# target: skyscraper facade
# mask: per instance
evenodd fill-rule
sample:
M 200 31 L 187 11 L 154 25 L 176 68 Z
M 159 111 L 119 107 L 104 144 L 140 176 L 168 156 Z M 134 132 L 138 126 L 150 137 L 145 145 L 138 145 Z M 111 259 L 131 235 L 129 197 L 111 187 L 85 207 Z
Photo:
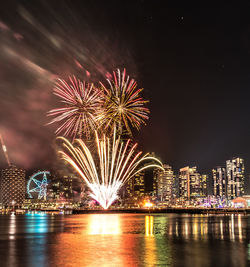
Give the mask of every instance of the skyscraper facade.
M 163 166 L 164 170 L 158 170 L 156 176 L 156 186 L 157 196 L 158 200 L 163 201 L 170 201 L 172 197 L 173 193 L 174 175 L 174 173 L 172 167 L 168 165 L 164 164 Z
M 227 193 L 228 199 L 232 199 L 236 197 L 242 196 L 244 193 L 244 174 L 245 176 L 244 160 L 241 158 L 237 157 L 226 161 L 226 165 L 227 183 Z
M 201 177 L 201 182 L 200 180 L 201 186 L 201 196 L 206 197 L 208 194 L 208 175 L 206 174 L 201 174 L 200 179 Z
M 1 178 L 0 191 L 2 205 L 11 206 L 21 205 L 23 202 L 25 198 L 25 170 L 19 168 L 14 165 L 10 165 L 9 167 L 1 170 Z
M 226 169 L 223 167 L 219 167 L 212 169 L 213 183 L 213 194 L 217 197 L 226 198 L 227 196 L 227 180 Z
M 184 200 L 190 200 L 199 197 L 203 197 L 206 195 L 207 187 L 207 175 L 202 175 L 197 171 L 197 167 L 193 167 L 191 168 L 188 166 L 180 169 L 179 178 L 179 191 L 180 197 Z
M 126 188 L 126 193 L 127 197 L 131 199 L 138 200 L 145 196 L 145 181 L 144 177 L 145 173 L 144 171 L 141 172 L 136 174 L 135 176 L 128 180 Z
M 75 201 L 75 199 L 80 199 L 81 189 L 85 189 L 83 181 L 77 176 L 73 174 L 65 175 L 64 175 L 59 172 L 60 173 L 54 173 L 51 175 L 48 187 L 47 198 L 50 200 L 64 201 L 71 202 Z

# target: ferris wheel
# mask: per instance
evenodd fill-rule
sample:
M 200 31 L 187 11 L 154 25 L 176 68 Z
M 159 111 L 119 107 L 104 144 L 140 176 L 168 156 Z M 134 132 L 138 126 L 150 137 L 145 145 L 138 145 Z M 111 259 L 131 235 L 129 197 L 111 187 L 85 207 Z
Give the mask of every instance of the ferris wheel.
M 36 199 L 42 199 L 42 198 L 46 199 L 47 189 L 48 184 L 47 175 L 51 175 L 49 171 L 40 171 L 38 172 L 33 174 L 28 181 L 27 186 L 27 193 L 30 198 Z

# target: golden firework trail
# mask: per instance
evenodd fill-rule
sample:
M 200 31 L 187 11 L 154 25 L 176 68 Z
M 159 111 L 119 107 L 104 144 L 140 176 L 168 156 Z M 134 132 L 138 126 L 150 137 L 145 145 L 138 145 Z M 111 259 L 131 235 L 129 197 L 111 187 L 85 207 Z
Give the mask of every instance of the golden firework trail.
M 143 170 L 151 167 L 155 167 L 163 169 L 162 164 L 159 160 L 146 154 L 143 157 L 141 152 L 136 153 L 137 144 L 131 145 L 131 141 L 130 139 L 125 142 L 121 141 L 120 136 L 116 137 L 116 133 L 115 131 L 112 138 L 104 136 L 101 139 L 96 132 L 97 157 L 89 150 L 83 140 L 76 138 L 73 144 L 63 137 L 57 137 L 62 140 L 62 145 L 63 149 L 59 151 L 61 157 L 73 167 L 79 174 L 84 181 L 85 181 L 91 192 L 91 197 L 95 199 L 105 210 L 118 198 L 119 189 L 131 178 Z M 156 163 L 147 163 L 149 160 Z

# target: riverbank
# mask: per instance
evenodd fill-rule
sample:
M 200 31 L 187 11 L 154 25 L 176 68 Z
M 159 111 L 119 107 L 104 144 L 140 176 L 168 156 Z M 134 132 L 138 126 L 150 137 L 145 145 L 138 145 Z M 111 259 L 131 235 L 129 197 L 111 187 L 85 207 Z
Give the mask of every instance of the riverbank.
M 168 208 L 164 209 L 119 209 L 99 210 L 86 210 L 80 209 L 76 210 L 72 210 L 72 214 L 87 214 L 92 213 L 90 214 L 101 213 L 110 214 L 110 213 L 114 214 L 115 213 L 178 213 L 199 214 L 214 214 L 237 213 L 250 214 L 250 209 L 235 209 L 229 208 L 225 209 L 219 208 L 220 209 L 212 208 L 204 209 L 200 208 L 194 209 L 196 208 Z
M 64 209 L 56 210 L 45 210 L 41 209 L 37 210 L 17 210 L 15 211 L 11 210 L 4 212 L 0 212 L 0 214 L 11 214 L 42 213 L 46 213 L 51 214 L 49 213 L 58 214 L 113 214 L 130 213 L 134 214 L 138 213 L 145 214 L 170 213 L 203 214 L 239 214 L 237 213 L 244 214 L 250 214 L 250 209 L 244 209 L 240 208 L 236 209 L 230 208 L 176 208 L 154 209 L 132 208 L 130 209 L 110 209 L 106 210 L 100 209 L 93 210 L 95 209 L 75 209 L 69 210 L 71 209 L 63 210 Z

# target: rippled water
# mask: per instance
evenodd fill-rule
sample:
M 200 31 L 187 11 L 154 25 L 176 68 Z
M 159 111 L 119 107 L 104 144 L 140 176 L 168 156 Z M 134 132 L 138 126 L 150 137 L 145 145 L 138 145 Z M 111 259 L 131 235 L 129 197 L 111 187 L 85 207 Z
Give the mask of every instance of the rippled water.
M 250 266 L 250 215 L 203 215 L 173 214 L 94 214 L 72 215 L 28 214 L 26 215 L 0 215 L 0 266 L 78 266 L 192 266 L 239 266 Z

